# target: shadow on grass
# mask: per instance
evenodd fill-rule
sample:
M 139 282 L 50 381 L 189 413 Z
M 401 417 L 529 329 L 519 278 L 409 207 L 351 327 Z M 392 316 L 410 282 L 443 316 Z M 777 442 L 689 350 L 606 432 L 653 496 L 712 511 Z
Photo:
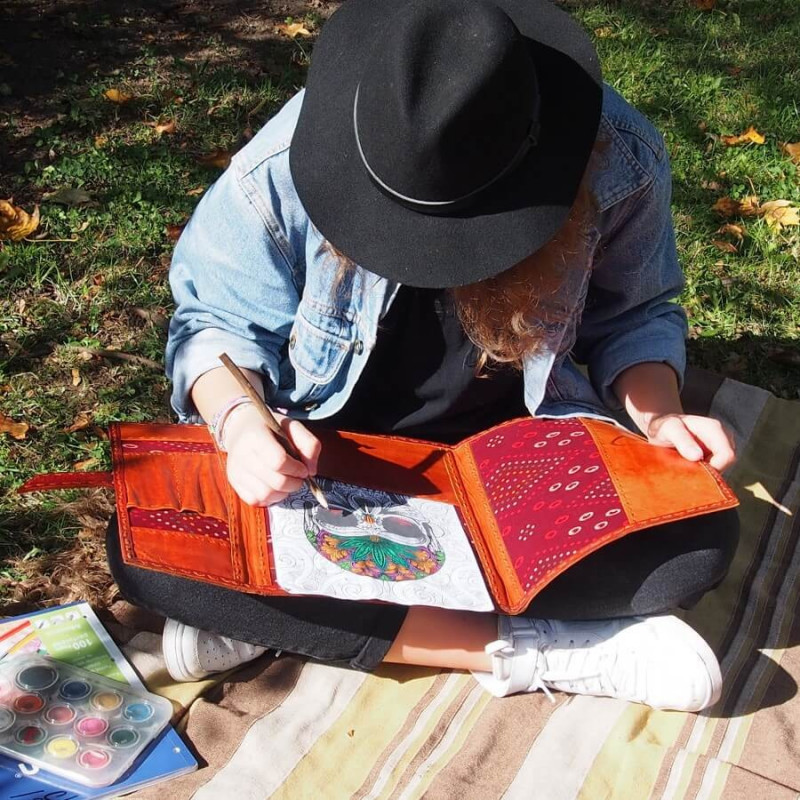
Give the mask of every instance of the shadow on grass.
M 0 113 L 10 114 L 19 122 L 46 125 L 48 120 L 65 116 L 78 125 L 88 109 L 90 128 L 96 125 L 98 109 L 84 108 L 87 93 L 100 100 L 105 89 L 113 85 L 114 74 L 137 75 L 159 59 L 171 59 L 170 70 L 187 69 L 198 82 L 208 78 L 207 69 L 224 63 L 253 80 L 265 77 L 295 85 L 302 83 L 304 72 L 292 60 L 303 45 L 275 35 L 275 26 L 293 11 L 301 16 L 310 10 L 310 4 L 302 0 L 274 3 L 252 0 L 216 0 L 213 5 L 193 0 L 162 2 L 155 0 L 115 0 L 90 4 L 69 0 L 42 3 L 26 0 L 4 8 L 0 24 L 0 47 L 5 57 L 0 64 Z M 19 172 L 33 144 L 28 135 L 16 136 L 10 126 L 0 128 L 0 159 L 7 173 Z M 103 100 L 99 112 L 105 120 L 141 121 L 144 98 L 121 106 Z M 337 4 L 319 0 L 316 16 L 320 18 Z M 92 86 L 100 72 L 104 85 Z
M 784 338 L 744 334 L 734 339 L 713 336 L 690 339 L 687 344 L 689 363 L 694 366 L 715 372 L 723 376 L 757 385 L 783 398 L 800 399 L 800 351 L 797 340 Z

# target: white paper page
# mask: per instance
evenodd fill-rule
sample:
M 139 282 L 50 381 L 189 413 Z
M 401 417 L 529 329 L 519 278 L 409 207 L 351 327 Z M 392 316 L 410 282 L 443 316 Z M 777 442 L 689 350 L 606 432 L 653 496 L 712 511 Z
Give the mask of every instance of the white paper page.
M 321 478 L 319 482 L 330 506 L 330 512 L 319 506 L 306 487 L 269 509 L 272 543 L 278 585 L 289 593 L 322 595 L 351 600 L 379 600 L 405 605 L 421 605 L 476 611 L 492 611 L 494 607 L 466 534 L 453 505 L 358 487 Z

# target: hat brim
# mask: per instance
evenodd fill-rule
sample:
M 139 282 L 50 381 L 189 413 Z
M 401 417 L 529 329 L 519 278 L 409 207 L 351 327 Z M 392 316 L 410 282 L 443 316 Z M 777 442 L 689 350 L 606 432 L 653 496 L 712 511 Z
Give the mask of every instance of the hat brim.
M 352 125 L 354 96 L 370 49 L 363 44 L 378 39 L 400 5 L 397 0 L 348 0 L 327 24 L 314 52 L 301 112 L 290 148 L 290 167 L 298 195 L 316 229 L 341 252 L 367 270 L 400 283 L 425 288 L 447 288 L 480 281 L 506 270 L 546 244 L 565 222 L 575 198 L 597 134 L 602 108 L 602 83 L 596 51 L 576 21 L 545 0 L 494 0 L 507 12 L 529 44 L 538 73 L 541 96 L 541 131 L 538 143 L 513 172 L 485 190 L 468 209 L 450 216 L 422 214 L 392 200 L 376 186 L 361 161 Z

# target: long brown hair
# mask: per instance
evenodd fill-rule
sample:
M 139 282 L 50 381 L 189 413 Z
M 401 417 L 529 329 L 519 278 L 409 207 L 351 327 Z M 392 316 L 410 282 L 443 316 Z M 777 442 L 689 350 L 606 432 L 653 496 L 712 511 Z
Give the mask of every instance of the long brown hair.
M 521 369 L 525 357 L 533 354 L 547 341 L 548 331 L 567 320 L 574 311 L 573 302 L 568 289 L 583 270 L 590 268 L 589 259 L 579 257 L 584 243 L 583 229 L 596 213 L 596 204 L 591 190 L 592 178 L 598 168 L 599 156 L 604 149 L 603 143 L 597 143 L 567 220 L 555 236 L 544 246 L 514 266 L 491 278 L 451 290 L 460 321 L 467 335 L 480 351 L 475 372 L 479 373 L 492 362 L 508 364 Z M 337 264 L 333 287 L 334 294 L 344 288 L 348 275 L 355 267 L 354 262 L 336 250 L 331 243 L 325 241 L 322 248 L 334 258 Z
M 492 362 L 508 364 L 521 369 L 525 357 L 534 354 L 546 341 L 549 331 L 569 318 L 574 311 L 574 301 L 569 290 L 585 269 L 589 268 L 589 259 L 580 257 L 585 244 L 584 227 L 594 216 L 596 207 L 587 172 L 566 222 L 547 244 L 512 267 L 493 277 L 452 289 L 456 309 L 465 332 L 481 351 L 477 371 Z

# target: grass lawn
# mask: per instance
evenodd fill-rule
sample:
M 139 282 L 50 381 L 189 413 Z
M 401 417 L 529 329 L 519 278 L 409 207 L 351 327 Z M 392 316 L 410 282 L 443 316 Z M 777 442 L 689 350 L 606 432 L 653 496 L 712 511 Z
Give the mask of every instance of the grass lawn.
M 223 0 L 210 7 L 179 0 L 161 10 L 137 2 L 76 5 L 15 0 L 0 38 L 0 194 L 29 212 L 41 206 L 40 239 L 0 245 L 0 413 L 28 426 L 23 439 L 0 433 L 0 579 L 7 597 L 14 583 L 48 569 L 48 558 L 79 546 L 88 517 L 100 518 L 108 501 L 75 509 L 77 494 L 16 497 L 12 490 L 24 479 L 41 471 L 108 467 L 102 426 L 112 420 L 168 420 L 167 385 L 160 366 L 171 304 L 166 277 L 175 235 L 231 150 L 245 143 L 302 83 L 315 34 L 335 5 L 321 0 L 297 0 L 270 14 L 270 4 Z M 607 80 L 654 121 L 666 137 L 674 173 L 674 217 L 687 286 L 682 299 L 691 317 L 690 361 L 793 399 L 800 397 L 800 238 L 799 227 L 770 224 L 769 215 L 723 217 L 711 207 L 722 198 L 800 202 L 799 166 L 781 145 L 800 141 L 800 20 L 796 0 L 721 0 L 705 11 L 693 0 L 569 1 L 564 4 L 592 31 L 603 60 Z M 740 134 L 751 126 L 766 137 L 763 144 L 726 145 L 722 137 Z M 308 32 L 292 40 L 275 26 L 300 21 Z

